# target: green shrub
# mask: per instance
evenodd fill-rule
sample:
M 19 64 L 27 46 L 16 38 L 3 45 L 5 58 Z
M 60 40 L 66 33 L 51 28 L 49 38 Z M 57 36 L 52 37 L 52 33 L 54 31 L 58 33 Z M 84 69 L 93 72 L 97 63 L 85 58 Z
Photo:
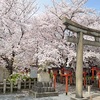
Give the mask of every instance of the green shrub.
M 26 79 L 26 80 L 30 78 L 29 76 L 20 74 L 18 73 L 14 74 L 11 74 L 8 78 L 7 80 L 10 82 L 13 82 L 14 85 L 16 85 L 19 78 L 21 81 L 22 81 Z

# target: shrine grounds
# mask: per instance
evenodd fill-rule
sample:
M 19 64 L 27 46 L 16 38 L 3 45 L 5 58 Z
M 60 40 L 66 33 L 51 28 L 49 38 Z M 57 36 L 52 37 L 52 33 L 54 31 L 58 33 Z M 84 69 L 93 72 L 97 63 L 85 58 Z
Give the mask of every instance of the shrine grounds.
M 0 100 L 70 100 L 72 99 L 70 98 L 75 96 L 75 86 L 69 86 L 69 91 L 67 96 L 65 93 L 65 84 L 57 84 L 56 91 L 58 91 L 59 95 L 60 96 L 49 97 L 35 98 L 31 95 L 29 95 L 29 91 L 25 90 L 23 90 L 20 92 L 9 94 L 4 94 L 6 95 L 2 94 L 0 96 Z M 90 96 L 88 93 L 87 88 L 83 90 L 83 96 L 86 97 L 88 96 L 88 99 L 86 100 L 100 100 L 100 90 L 96 89 L 98 88 L 92 87 L 91 89 Z

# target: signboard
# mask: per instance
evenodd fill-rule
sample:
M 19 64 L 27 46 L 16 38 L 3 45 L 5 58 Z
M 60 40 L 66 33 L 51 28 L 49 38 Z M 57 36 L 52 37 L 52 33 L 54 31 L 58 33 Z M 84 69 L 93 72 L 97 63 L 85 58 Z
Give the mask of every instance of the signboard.
M 37 74 L 38 68 L 35 66 L 30 66 L 30 77 L 33 78 L 37 78 Z

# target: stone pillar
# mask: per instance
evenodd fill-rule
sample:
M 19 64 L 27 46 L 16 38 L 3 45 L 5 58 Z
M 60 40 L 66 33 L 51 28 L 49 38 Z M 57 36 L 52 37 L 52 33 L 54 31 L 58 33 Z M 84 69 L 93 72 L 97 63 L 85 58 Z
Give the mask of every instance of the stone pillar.
M 82 98 L 83 96 L 83 92 L 82 94 L 83 90 L 82 92 L 83 86 L 83 34 L 84 33 L 80 32 L 78 38 L 79 38 L 78 42 L 77 53 L 77 57 L 76 70 L 76 98 Z
M 91 86 L 89 84 L 88 89 L 88 94 L 90 95 L 91 90 Z

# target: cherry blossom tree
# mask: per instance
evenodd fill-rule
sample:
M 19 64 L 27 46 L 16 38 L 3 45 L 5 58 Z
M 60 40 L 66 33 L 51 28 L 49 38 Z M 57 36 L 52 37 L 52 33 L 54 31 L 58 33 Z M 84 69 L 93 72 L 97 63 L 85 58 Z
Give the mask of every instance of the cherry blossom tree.
M 62 22 L 62 17 L 68 17 L 69 19 L 74 21 L 82 25 L 93 28 L 98 29 L 100 28 L 100 18 L 99 14 L 97 14 L 95 10 L 83 7 L 85 2 L 88 0 L 70 0 L 70 2 L 62 0 L 59 3 L 55 1 L 57 0 L 52 0 L 53 2 L 53 6 L 51 7 L 47 7 L 46 5 L 46 10 L 43 14 L 39 14 L 35 15 L 38 9 L 36 4 L 36 0 L 2 0 L 0 4 L 0 15 L 1 16 L 0 23 L 0 31 L 1 29 L 0 36 L 0 43 L 1 45 L 0 50 L 0 54 L 1 64 L 6 66 L 10 71 L 11 74 L 14 68 L 16 68 L 20 69 L 25 67 L 29 67 L 29 65 L 34 64 L 39 65 L 45 63 L 54 64 L 52 65 L 58 66 L 62 63 L 63 63 L 65 67 L 67 65 L 68 67 L 71 61 L 72 61 L 73 57 L 76 57 L 76 44 L 70 43 L 67 42 L 67 36 L 71 36 L 76 37 L 77 34 L 68 30 L 65 30 L 65 27 Z M 84 49 L 84 60 L 86 63 L 86 59 L 91 56 L 94 58 L 99 59 L 100 57 L 100 48 L 85 46 Z M 95 38 L 84 36 L 85 39 L 89 39 L 93 40 Z
M 66 39 L 68 35 L 72 36 L 76 36 L 76 33 L 74 33 L 68 30 L 65 30 L 65 28 L 62 23 L 62 17 L 68 17 L 69 19 L 74 21 L 82 25 L 93 28 L 98 29 L 99 29 L 100 26 L 99 21 L 99 16 L 96 12 L 95 10 L 83 7 L 84 3 L 88 0 L 70 0 L 73 2 L 70 2 L 70 3 L 63 0 L 60 1 L 62 2 L 59 3 L 55 1 L 57 0 L 53 0 L 53 7 L 47 7 L 46 6 L 47 10 L 42 16 L 38 18 L 39 24 L 39 29 L 40 33 L 45 40 L 46 44 L 47 42 L 46 48 L 45 45 L 42 47 L 44 47 L 43 50 L 45 52 L 42 57 L 41 57 L 39 58 L 44 59 L 44 61 L 48 59 L 48 61 L 52 61 L 57 63 L 58 65 L 58 62 L 63 63 L 65 63 L 68 56 L 69 60 L 69 63 L 73 57 L 73 56 L 77 56 L 75 55 L 76 51 L 76 45 L 75 45 L 72 43 L 68 43 L 66 40 Z M 98 52 L 99 55 L 98 55 L 100 58 L 99 54 L 100 48 L 98 47 L 94 47 L 94 48 L 89 46 L 85 46 L 84 50 L 85 54 L 84 57 L 88 54 L 85 53 L 92 52 Z M 92 37 L 84 36 L 84 38 L 91 40 L 95 39 Z M 41 53 L 39 53 L 39 56 L 41 56 Z M 50 52 L 48 48 L 50 48 Z M 46 57 L 43 58 L 43 56 L 44 56 Z M 91 56 L 90 54 L 89 56 Z
M 10 74 L 12 74 L 14 62 L 18 55 L 24 51 L 22 47 L 21 49 L 21 45 L 24 43 L 21 44 L 21 42 L 25 34 L 28 34 L 30 31 L 30 20 L 37 11 L 38 10 L 36 2 L 36 0 L 7 0 L 1 0 L 0 7 L 0 9 L 3 9 L 1 10 L 0 11 L 0 17 L 1 15 L 0 23 L 1 31 L 0 35 L 1 37 L 0 44 L 2 44 L 0 48 L 0 56 L 6 63 L 6 67 L 10 70 Z

